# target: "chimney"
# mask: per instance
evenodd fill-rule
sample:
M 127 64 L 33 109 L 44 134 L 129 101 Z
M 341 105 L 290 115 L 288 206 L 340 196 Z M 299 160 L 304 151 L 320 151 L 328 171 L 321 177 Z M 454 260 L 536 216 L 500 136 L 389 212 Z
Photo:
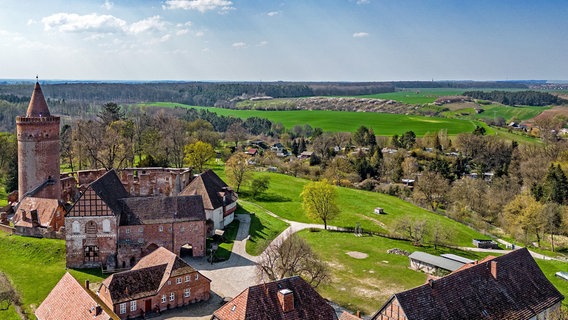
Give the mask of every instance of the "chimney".
M 428 283 L 432 289 L 434 285 L 434 279 L 430 278 L 429 280 L 428 278 Z
M 283 312 L 286 313 L 294 310 L 294 297 L 293 292 L 289 289 L 283 289 L 278 291 L 278 299 L 281 305 Z
M 31 213 L 32 227 L 37 227 L 39 226 L 39 222 L 37 209 L 33 209 L 35 210 L 31 210 L 30 215 Z
M 490 265 L 491 267 L 491 273 L 494 278 L 497 279 L 497 261 L 491 261 Z
M 90 284 L 90 281 L 89 280 L 85 280 L 85 289 L 90 290 L 89 288 Z
M 361 313 L 358 309 L 356 312 L 356 316 L 357 318 L 361 318 Z

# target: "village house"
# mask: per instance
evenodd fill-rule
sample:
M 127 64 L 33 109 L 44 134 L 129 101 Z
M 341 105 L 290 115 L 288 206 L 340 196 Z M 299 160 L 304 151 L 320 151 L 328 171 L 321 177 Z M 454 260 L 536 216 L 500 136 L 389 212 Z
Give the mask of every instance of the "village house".
M 212 234 L 216 230 L 222 230 L 234 220 L 235 211 L 237 206 L 238 195 L 222 180 L 211 170 L 208 169 L 193 179 L 193 180 L 180 194 L 180 196 L 200 195 L 202 197 L 207 223 L 208 221 L 208 234 Z
M 17 234 L 29 236 L 42 237 L 48 237 L 52 238 L 63 237 L 62 229 L 65 225 L 64 217 L 66 212 L 66 208 L 62 202 L 56 199 L 30 197 L 26 196 L 19 203 L 12 219 Z
M 204 256 L 206 237 L 205 214 L 202 198 L 198 195 L 180 196 L 130 197 L 114 170 L 110 170 L 90 184 L 73 205 L 65 217 L 66 235 L 66 259 L 68 267 L 79 268 L 99 267 L 111 271 L 117 268 L 130 268 L 144 256 L 161 246 L 181 255 L 183 251 L 192 256 Z
M 184 306 L 201 301 L 208 300 L 210 296 L 210 280 L 197 271 L 175 254 L 164 248 L 160 247 L 141 259 L 131 270 L 113 274 L 104 280 L 97 292 L 101 300 L 122 319 L 138 317 L 160 312 L 169 309 Z
M 477 263 L 463 265 L 460 269 L 444 277 L 435 280 L 431 279 L 424 285 L 393 295 L 386 304 L 377 311 L 370 319 L 375 320 L 409 320 L 418 319 L 422 320 L 447 319 L 549 319 L 560 310 L 564 297 L 547 279 L 526 248 L 523 248 L 499 257 L 489 257 Z
M 64 275 L 36 310 L 35 315 L 38 320 L 119 320 L 120 318 L 111 309 L 107 307 L 97 295 L 88 288 L 88 282 L 83 286 L 70 274 L 67 271 Z
M 319 320 L 329 320 L 338 319 L 335 311 L 327 301 L 318 294 L 313 287 L 299 276 L 292 277 L 249 287 L 213 313 L 212 320 L 264 320 L 268 319 L 275 320 L 298 320 L 302 319 Z

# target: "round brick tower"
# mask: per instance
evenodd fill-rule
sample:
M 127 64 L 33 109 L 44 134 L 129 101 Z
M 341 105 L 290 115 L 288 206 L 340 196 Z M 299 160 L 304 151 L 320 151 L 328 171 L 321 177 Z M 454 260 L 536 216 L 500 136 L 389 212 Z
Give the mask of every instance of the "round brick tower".
M 44 198 L 61 199 L 60 172 L 60 118 L 50 114 L 48 107 L 40 86 L 37 81 L 25 116 L 16 117 L 18 149 L 18 181 L 19 201 L 26 195 Z

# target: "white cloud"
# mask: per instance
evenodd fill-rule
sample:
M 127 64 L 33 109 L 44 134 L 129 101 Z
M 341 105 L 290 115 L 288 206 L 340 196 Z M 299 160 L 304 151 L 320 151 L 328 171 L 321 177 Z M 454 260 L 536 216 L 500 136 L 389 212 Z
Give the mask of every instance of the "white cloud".
M 190 10 L 196 10 L 202 13 L 213 10 L 218 10 L 221 12 L 226 12 L 234 9 L 232 2 L 227 0 L 166 0 L 163 9 L 168 9 L 173 10 L 177 9 Z
M 246 48 L 247 46 L 248 45 L 244 42 L 235 42 L 237 43 L 233 43 L 232 46 L 235 48 Z
M 262 41 L 260 42 L 255 46 L 259 47 L 262 47 L 267 45 L 269 43 L 266 41 Z
M 360 5 L 363 4 L 369 4 L 370 2 L 370 0 L 357 0 L 356 3 Z
M 161 20 L 160 16 L 153 16 L 133 23 L 129 26 L 128 31 L 132 33 L 136 34 L 149 31 L 161 31 L 165 30 L 166 23 Z
M 270 11 L 272 12 L 268 12 L 267 15 L 271 17 L 274 16 L 278 15 L 281 13 L 278 11 Z
M 171 35 L 169 34 L 165 34 L 167 35 L 162 36 L 160 39 L 161 42 L 165 42 L 171 39 Z
M 183 35 L 188 34 L 190 30 L 188 29 L 180 29 L 182 30 L 178 30 L 176 33 L 176 35 L 180 36 Z
M 41 22 L 44 24 L 44 29 L 48 31 L 52 29 L 56 29 L 62 32 L 93 32 L 110 33 L 122 31 L 127 23 L 123 20 L 110 15 L 99 15 L 95 13 L 84 15 L 80 15 L 73 13 L 59 13 L 46 17 L 42 18 Z
M 114 3 L 108 0 L 105 0 L 105 1 L 101 7 L 107 10 L 111 10 L 113 8 L 114 4 Z
M 199 37 L 203 37 L 204 36 L 204 32 L 203 31 L 199 31 L 195 33 L 195 36 Z
M 369 35 L 369 33 L 365 32 L 356 32 L 358 33 L 354 33 L 353 36 L 355 38 L 361 38 L 368 37 Z

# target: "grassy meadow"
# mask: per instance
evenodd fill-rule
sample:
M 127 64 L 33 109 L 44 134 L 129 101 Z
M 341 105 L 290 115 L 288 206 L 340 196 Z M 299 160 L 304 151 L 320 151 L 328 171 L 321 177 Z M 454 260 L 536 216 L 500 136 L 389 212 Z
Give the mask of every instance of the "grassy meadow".
M 233 110 L 229 109 L 200 107 L 171 103 L 152 103 L 145 106 L 168 107 L 179 107 L 205 109 L 220 115 L 237 117 L 244 119 L 251 117 L 259 117 L 268 119 L 273 122 L 281 122 L 287 129 L 299 125 L 308 124 L 313 127 L 318 127 L 331 132 L 353 132 L 362 125 L 372 128 L 376 135 L 386 136 L 399 135 L 410 130 L 414 131 L 417 136 L 421 136 L 428 132 L 433 132 L 446 129 L 449 135 L 454 135 L 465 132 L 472 132 L 479 123 L 470 120 L 452 119 L 394 114 L 366 112 L 324 111 L 320 110 L 276 111 L 242 110 Z
M 370 98 L 379 99 L 392 100 L 408 104 L 426 104 L 434 102 L 438 98 L 444 96 L 454 96 L 463 94 L 466 90 L 462 89 L 440 88 L 409 88 L 399 91 L 368 95 L 356 96 L 363 98 Z

